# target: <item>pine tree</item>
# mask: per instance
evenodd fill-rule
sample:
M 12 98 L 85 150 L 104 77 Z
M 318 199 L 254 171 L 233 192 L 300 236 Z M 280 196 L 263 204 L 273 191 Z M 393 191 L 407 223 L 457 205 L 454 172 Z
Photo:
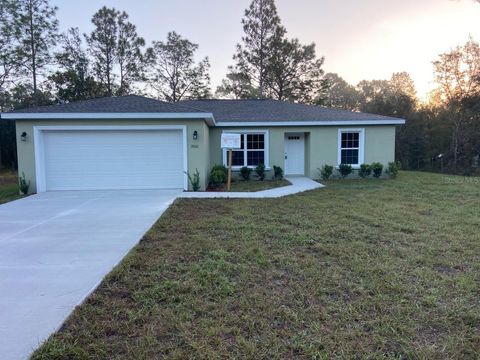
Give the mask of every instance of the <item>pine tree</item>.
M 57 8 L 50 6 L 47 0 L 17 0 L 14 15 L 15 21 L 15 25 L 18 29 L 17 35 L 19 44 L 17 50 L 17 52 L 23 64 L 23 70 L 27 75 L 31 76 L 33 93 L 33 102 L 37 104 L 40 96 L 38 93 L 38 80 L 46 66 L 51 63 L 53 55 L 52 49 L 56 45 L 58 37 L 58 21 L 56 17 Z
M 210 80 L 208 72 L 210 65 L 207 57 L 196 64 L 194 58 L 195 51 L 198 49 L 198 45 L 191 42 L 175 32 L 169 32 L 167 38 L 166 42 L 158 41 L 153 43 L 153 48 L 151 56 L 150 84 L 153 89 L 157 91 L 159 97 L 167 101 L 173 102 L 177 102 L 183 99 L 202 98 L 208 97 L 210 93 Z

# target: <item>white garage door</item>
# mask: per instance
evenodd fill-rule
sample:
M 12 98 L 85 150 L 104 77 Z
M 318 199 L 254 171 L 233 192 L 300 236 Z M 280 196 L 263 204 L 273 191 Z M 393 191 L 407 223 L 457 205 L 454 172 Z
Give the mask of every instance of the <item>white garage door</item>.
M 111 189 L 175 189 L 184 188 L 183 144 L 182 130 L 67 130 L 63 131 L 43 131 L 45 186 L 46 190 L 88 190 Z

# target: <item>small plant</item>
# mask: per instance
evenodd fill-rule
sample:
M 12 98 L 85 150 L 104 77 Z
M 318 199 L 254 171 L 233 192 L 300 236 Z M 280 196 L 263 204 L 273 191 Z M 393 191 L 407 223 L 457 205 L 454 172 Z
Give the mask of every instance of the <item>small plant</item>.
M 245 166 L 240 169 L 240 173 L 243 179 L 243 180 L 248 181 L 250 178 L 250 174 L 251 176 L 252 169 L 246 166 Z
M 340 164 L 339 167 L 339 171 L 342 177 L 342 178 L 346 178 L 349 174 L 351 174 L 353 170 L 351 165 L 349 164 Z
M 256 174 L 260 181 L 263 181 L 265 178 L 265 165 L 262 163 L 259 163 L 255 169 Z
M 30 181 L 27 181 L 25 176 L 24 172 L 22 172 L 22 176 L 19 179 L 19 187 L 22 194 L 28 194 L 28 192 L 30 185 Z
M 383 170 L 383 164 L 376 162 L 371 164 L 371 168 L 373 173 L 373 175 L 375 178 L 379 178 L 382 174 Z
M 334 168 L 335 167 L 330 165 L 324 164 L 320 170 L 321 177 L 323 180 L 327 180 L 332 176 Z
M 386 172 L 392 177 L 395 178 L 398 174 L 400 166 L 395 162 L 389 162 L 388 165 Z
M 209 181 L 209 182 L 212 187 L 216 189 L 217 188 L 219 188 L 224 182 L 225 184 L 225 176 L 223 170 L 219 169 L 215 169 L 214 171 L 213 168 L 210 174 Z
M 222 183 L 225 183 L 227 180 L 228 173 L 228 169 L 223 165 L 214 165 L 211 170 L 210 176 L 214 172 L 218 172 L 217 177 L 221 173 L 223 174 L 223 178 Z
M 359 173 L 358 173 L 361 178 L 365 178 L 370 176 L 372 171 L 371 166 L 368 164 L 361 164 L 360 166 Z
M 279 166 L 275 166 L 274 164 L 273 168 L 274 172 L 274 179 L 281 180 L 283 179 L 283 169 Z
M 200 175 L 198 169 L 196 169 L 194 175 L 193 173 L 193 177 L 188 171 L 187 174 L 187 175 L 191 184 L 192 188 L 193 191 L 195 192 L 200 190 Z

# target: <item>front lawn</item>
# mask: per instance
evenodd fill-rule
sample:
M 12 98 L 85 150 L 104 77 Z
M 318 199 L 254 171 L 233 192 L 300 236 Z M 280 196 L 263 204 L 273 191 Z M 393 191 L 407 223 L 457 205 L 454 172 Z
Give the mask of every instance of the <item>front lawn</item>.
M 480 180 L 424 173 L 402 172 L 396 180 L 374 180 L 330 181 L 325 188 L 280 199 L 184 199 L 176 201 L 139 244 L 105 280 L 83 305 L 78 307 L 59 332 L 34 354 L 34 359 L 184 359 L 188 358 L 209 359 L 237 358 L 264 359 L 394 358 L 443 359 L 480 357 Z
M 14 172 L 6 170 L 2 170 L 0 173 L 0 204 L 15 200 L 23 196 L 19 194 L 19 190 L 17 182 L 17 176 Z
M 246 181 L 238 180 L 232 182 L 231 192 L 254 192 L 266 190 L 285 186 L 290 185 L 290 182 L 284 179 L 282 180 L 266 180 L 262 181 L 256 180 L 250 180 Z

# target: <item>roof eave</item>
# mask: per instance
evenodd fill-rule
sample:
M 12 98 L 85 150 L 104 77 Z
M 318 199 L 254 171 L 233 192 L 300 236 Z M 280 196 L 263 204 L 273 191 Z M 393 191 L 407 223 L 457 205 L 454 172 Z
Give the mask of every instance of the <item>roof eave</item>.
M 148 113 L 136 112 L 114 113 L 103 112 L 91 113 L 75 112 L 69 113 L 64 112 L 62 113 L 46 113 L 10 112 L 8 113 L 0 113 L 0 117 L 4 119 L 21 120 L 41 120 L 64 119 L 202 119 L 206 121 L 209 126 L 215 126 L 215 120 L 212 113 L 199 113 L 201 112 L 183 113 L 156 112 Z
M 283 126 L 342 126 L 375 125 L 401 125 L 405 124 L 406 120 L 402 119 L 386 119 L 384 120 L 337 120 L 315 121 L 278 121 L 274 122 L 270 121 L 263 121 L 261 122 L 257 121 L 253 122 L 243 121 L 232 122 L 218 121 L 215 126 L 222 127 L 254 126 L 276 126 L 274 127 Z

